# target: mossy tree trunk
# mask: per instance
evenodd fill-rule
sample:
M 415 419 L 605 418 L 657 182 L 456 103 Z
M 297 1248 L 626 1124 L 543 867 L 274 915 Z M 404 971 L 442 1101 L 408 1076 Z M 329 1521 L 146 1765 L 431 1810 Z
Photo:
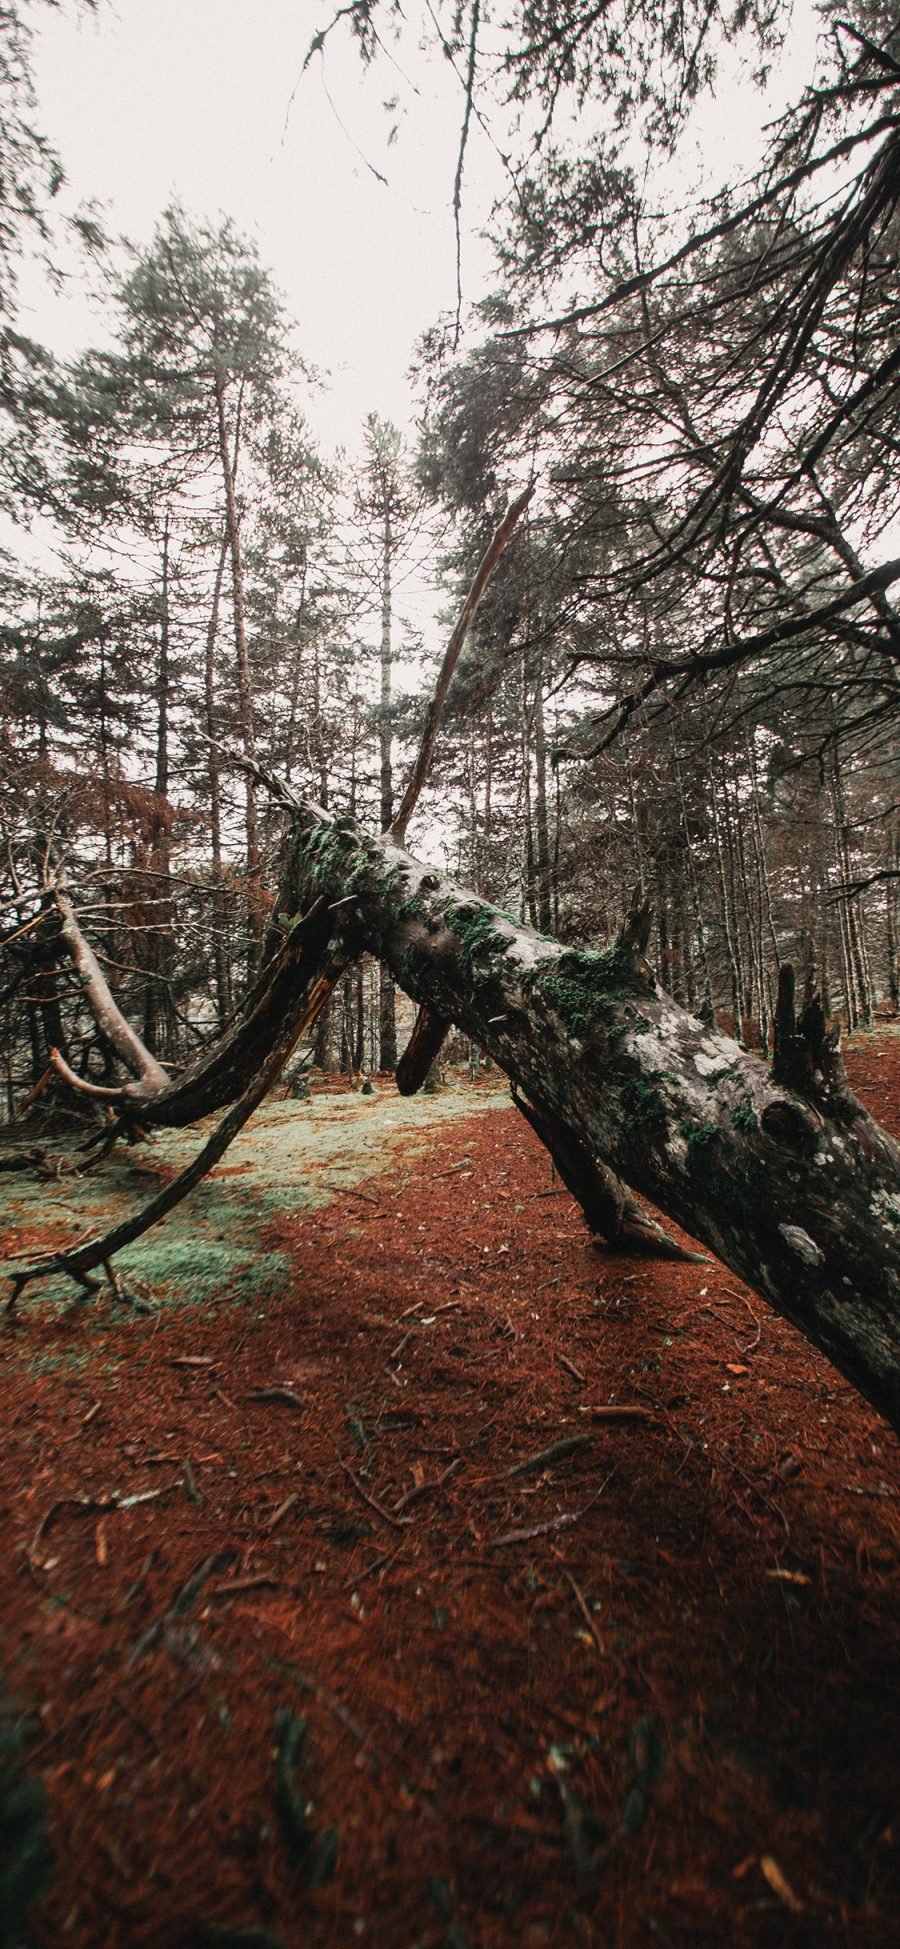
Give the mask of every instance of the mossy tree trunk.
M 475 1039 L 539 1113 L 567 1131 L 573 1143 L 705 1244 L 816 1343 L 895 1425 L 900 1425 L 900 1152 L 851 1095 L 823 1028 L 793 1028 L 792 1010 L 782 1011 L 780 1059 L 771 1066 L 745 1054 L 734 1040 L 706 1027 L 671 1000 L 627 937 L 602 952 L 568 949 L 511 920 L 403 851 L 389 837 L 370 839 L 353 823 L 306 808 L 294 817 L 286 886 L 280 901 L 298 908 L 324 895 L 347 954 L 376 953 L 412 999 Z

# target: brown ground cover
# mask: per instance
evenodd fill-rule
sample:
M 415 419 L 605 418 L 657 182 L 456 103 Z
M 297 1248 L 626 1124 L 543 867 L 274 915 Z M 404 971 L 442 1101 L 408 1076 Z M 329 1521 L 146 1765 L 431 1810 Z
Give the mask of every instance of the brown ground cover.
M 264 1302 L 107 1320 L 101 1345 L 83 1309 L 61 1322 L 30 1308 L 2 1377 L 0 1672 L 32 1717 L 27 1763 L 46 1790 L 56 1876 L 29 1932 L 34 1944 L 100 1949 L 187 1944 L 362 1944 L 482 1949 L 565 1944 L 840 1945 L 877 1949 L 899 1940 L 898 1442 L 796 1333 L 721 1267 L 646 1264 L 595 1250 L 522 1119 L 498 1108 L 429 1131 L 428 1148 L 310 1212 L 269 1216 L 264 1244 L 290 1256 L 291 1278 Z M 884 1033 L 858 1045 L 851 1079 L 881 1119 L 900 1134 L 900 1035 Z

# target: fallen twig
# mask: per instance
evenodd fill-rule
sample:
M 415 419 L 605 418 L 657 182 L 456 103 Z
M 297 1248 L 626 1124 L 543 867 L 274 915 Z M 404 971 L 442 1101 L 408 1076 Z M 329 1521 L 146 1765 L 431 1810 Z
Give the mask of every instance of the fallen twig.
M 542 1449 L 532 1453 L 502 1472 L 506 1478 L 540 1469 L 546 1464 L 563 1457 L 592 1442 L 593 1438 L 592 1434 L 586 1432 L 565 1437 Z
M 557 1357 L 561 1365 L 570 1375 L 574 1379 L 580 1384 L 584 1384 L 586 1380 L 586 1376 L 565 1354 L 558 1352 Z
M 146 1652 L 154 1647 L 165 1634 L 167 1627 L 185 1615 L 209 1578 L 228 1568 L 236 1560 L 237 1552 L 232 1548 L 226 1548 L 205 1559 L 180 1588 L 164 1613 L 150 1624 L 139 1636 L 125 1662 L 126 1669 L 131 1668 Z
M 262 1587 L 277 1587 L 280 1580 L 269 1573 L 264 1572 L 244 1576 L 225 1583 L 211 1584 L 208 1595 L 215 1597 L 226 1597 Z
M 581 1510 L 561 1513 L 540 1523 L 504 1533 L 498 1537 L 486 1539 L 487 1548 L 505 1547 L 520 1542 L 529 1541 L 546 1534 L 550 1534 L 575 1524 L 585 1515 L 602 1494 L 615 1473 L 613 1468 L 598 1489 Z
M 570 1572 L 565 1570 L 564 1574 L 593 1641 L 596 1647 L 598 1654 L 602 1655 L 603 1649 L 599 1633 L 583 1592 Z
M 736 1300 L 744 1306 L 753 1321 L 756 1330 L 754 1339 L 740 1350 L 744 1353 L 752 1352 L 759 1346 L 761 1338 L 761 1322 L 744 1295 L 730 1288 L 721 1288 L 723 1292 Z
M 344 1580 L 344 1589 L 355 1588 L 359 1583 L 385 1568 L 399 1557 L 405 1546 L 405 1538 L 395 1549 L 380 1556 L 359 1572 L 351 1575 Z
M 341 1467 L 362 1499 L 380 1518 L 385 1523 L 396 1528 L 403 1528 L 409 1525 L 412 1519 L 395 1516 L 389 1512 L 369 1494 L 355 1473 L 348 1464 L 341 1460 Z
M 565 1512 L 539 1523 L 504 1533 L 496 1537 L 487 1539 L 487 1547 L 492 1548 L 506 1547 L 521 1542 L 528 1541 L 573 1525 L 585 1514 L 585 1510 L 571 1512 Z
M 429 1493 L 436 1492 L 443 1484 L 460 1466 L 460 1457 L 458 1456 L 451 1460 L 440 1476 L 430 1482 L 425 1482 L 407 1491 L 394 1505 L 395 1515 L 411 1502 Z
M 129 1586 L 115 1608 L 117 1613 L 124 1611 L 143 1588 L 156 1557 L 156 1551 L 151 1551 L 145 1559 L 136 1579 Z
M 81 1513 L 100 1512 L 119 1509 L 125 1510 L 143 1503 L 157 1500 L 171 1492 L 171 1484 L 163 1488 L 124 1495 L 114 1492 L 104 1497 L 95 1497 L 88 1495 L 59 1497 L 44 1515 L 26 1552 L 29 1562 L 34 1564 L 38 1545 L 46 1534 L 55 1515 L 63 1508 L 70 1507 Z
M 355 1197 L 373 1204 L 377 1204 L 378 1200 L 376 1196 L 358 1186 L 341 1184 L 330 1180 L 323 1180 L 326 1189 L 334 1193 L 350 1197 Z
M 299 1492 L 293 1492 L 285 1499 L 263 1525 L 266 1531 L 270 1533 L 275 1529 L 299 1500 Z
M 284 1385 L 274 1385 L 269 1387 L 250 1389 L 245 1398 L 252 1399 L 282 1402 L 304 1412 L 306 1405 L 300 1396 L 292 1389 Z

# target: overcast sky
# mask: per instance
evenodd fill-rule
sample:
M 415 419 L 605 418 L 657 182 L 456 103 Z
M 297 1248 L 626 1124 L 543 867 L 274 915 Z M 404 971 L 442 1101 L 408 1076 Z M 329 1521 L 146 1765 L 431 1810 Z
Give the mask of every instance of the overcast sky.
M 405 424 L 412 406 L 406 375 L 417 336 L 455 304 L 455 252 L 451 205 L 463 92 L 448 63 L 404 50 L 402 72 L 366 72 L 340 29 L 304 74 L 302 60 L 321 13 L 299 0 L 104 0 L 96 17 L 48 10 L 41 19 L 35 61 L 39 125 L 55 146 L 66 170 L 66 206 L 96 198 L 113 230 L 146 242 L 165 203 L 177 197 L 191 217 L 214 220 L 225 213 L 254 238 L 298 322 L 298 350 L 332 375 L 327 398 L 311 404 L 311 418 L 325 445 L 356 444 L 361 420 L 372 409 Z M 489 276 L 489 251 L 477 238 L 499 179 L 499 166 L 484 135 L 473 128 L 467 172 L 465 274 L 467 293 L 477 297 Z M 32 277 L 24 284 L 31 330 L 61 351 L 75 350 L 97 335 L 98 325 L 73 287 L 67 304 L 50 303 Z M 395 88 L 406 108 L 393 146 L 387 140 L 397 118 L 382 107 Z
M 406 374 L 418 335 L 455 306 L 455 252 L 451 205 L 462 105 L 462 87 L 447 61 L 418 54 L 413 33 L 405 35 L 400 68 L 365 71 L 341 27 L 330 37 L 325 63 L 316 57 L 304 75 L 304 53 L 324 14 L 308 0 L 103 0 L 93 19 L 74 7 L 40 10 L 36 51 L 37 121 L 58 150 L 67 175 L 67 207 L 95 198 L 112 230 L 146 243 L 166 202 L 178 198 L 190 217 L 215 220 L 224 213 L 256 241 L 298 324 L 297 349 L 331 375 L 329 393 L 309 406 L 309 418 L 326 448 L 357 446 L 362 419 L 373 410 L 407 425 L 413 405 Z M 696 135 L 715 173 L 738 161 L 753 161 L 763 113 L 760 99 L 745 78 L 741 86 L 726 78 L 698 115 Z M 474 119 L 466 163 L 463 273 L 466 298 L 476 300 L 491 284 L 491 253 L 479 235 L 503 178 L 499 161 Z M 67 302 L 51 299 L 32 275 L 24 280 L 28 328 L 63 354 L 96 340 L 100 331 L 73 279 Z M 795 90 L 810 61 L 812 6 L 797 0 L 793 49 L 778 65 L 775 91 L 784 98 Z M 395 118 L 382 105 L 396 91 L 402 108 L 397 141 L 387 143 Z

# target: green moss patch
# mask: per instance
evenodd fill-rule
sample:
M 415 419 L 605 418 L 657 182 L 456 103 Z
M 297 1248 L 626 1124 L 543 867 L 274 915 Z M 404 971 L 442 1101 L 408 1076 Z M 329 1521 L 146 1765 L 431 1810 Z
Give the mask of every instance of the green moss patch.
M 529 989 L 540 994 L 573 1034 L 584 1036 L 596 1025 L 608 1028 L 623 997 L 638 997 L 646 987 L 636 967 L 632 951 L 623 944 L 617 943 L 604 950 L 567 949 L 561 955 L 541 961 L 528 977 Z
M 735 1106 L 732 1112 L 732 1119 L 736 1128 L 744 1134 L 749 1134 L 757 1130 L 759 1121 L 750 1096 L 746 1093 Z
M 654 1087 L 641 1078 L 635 1078 L 624 1085 L 621 1094 L 625 1130 L 643 1140 L 664 1139 L 668 1131 L 668 1121 L 665 1105 Z
M 680 1130 L 687 1140 L 687 1165 L 690 1172 L 697 1175 L 706 1174 L 710 1167 L 715 1147 L 719 1140 L 720 1134 L 718 1127 L 714 1125 L 685 1121 L 680 1124 Z

